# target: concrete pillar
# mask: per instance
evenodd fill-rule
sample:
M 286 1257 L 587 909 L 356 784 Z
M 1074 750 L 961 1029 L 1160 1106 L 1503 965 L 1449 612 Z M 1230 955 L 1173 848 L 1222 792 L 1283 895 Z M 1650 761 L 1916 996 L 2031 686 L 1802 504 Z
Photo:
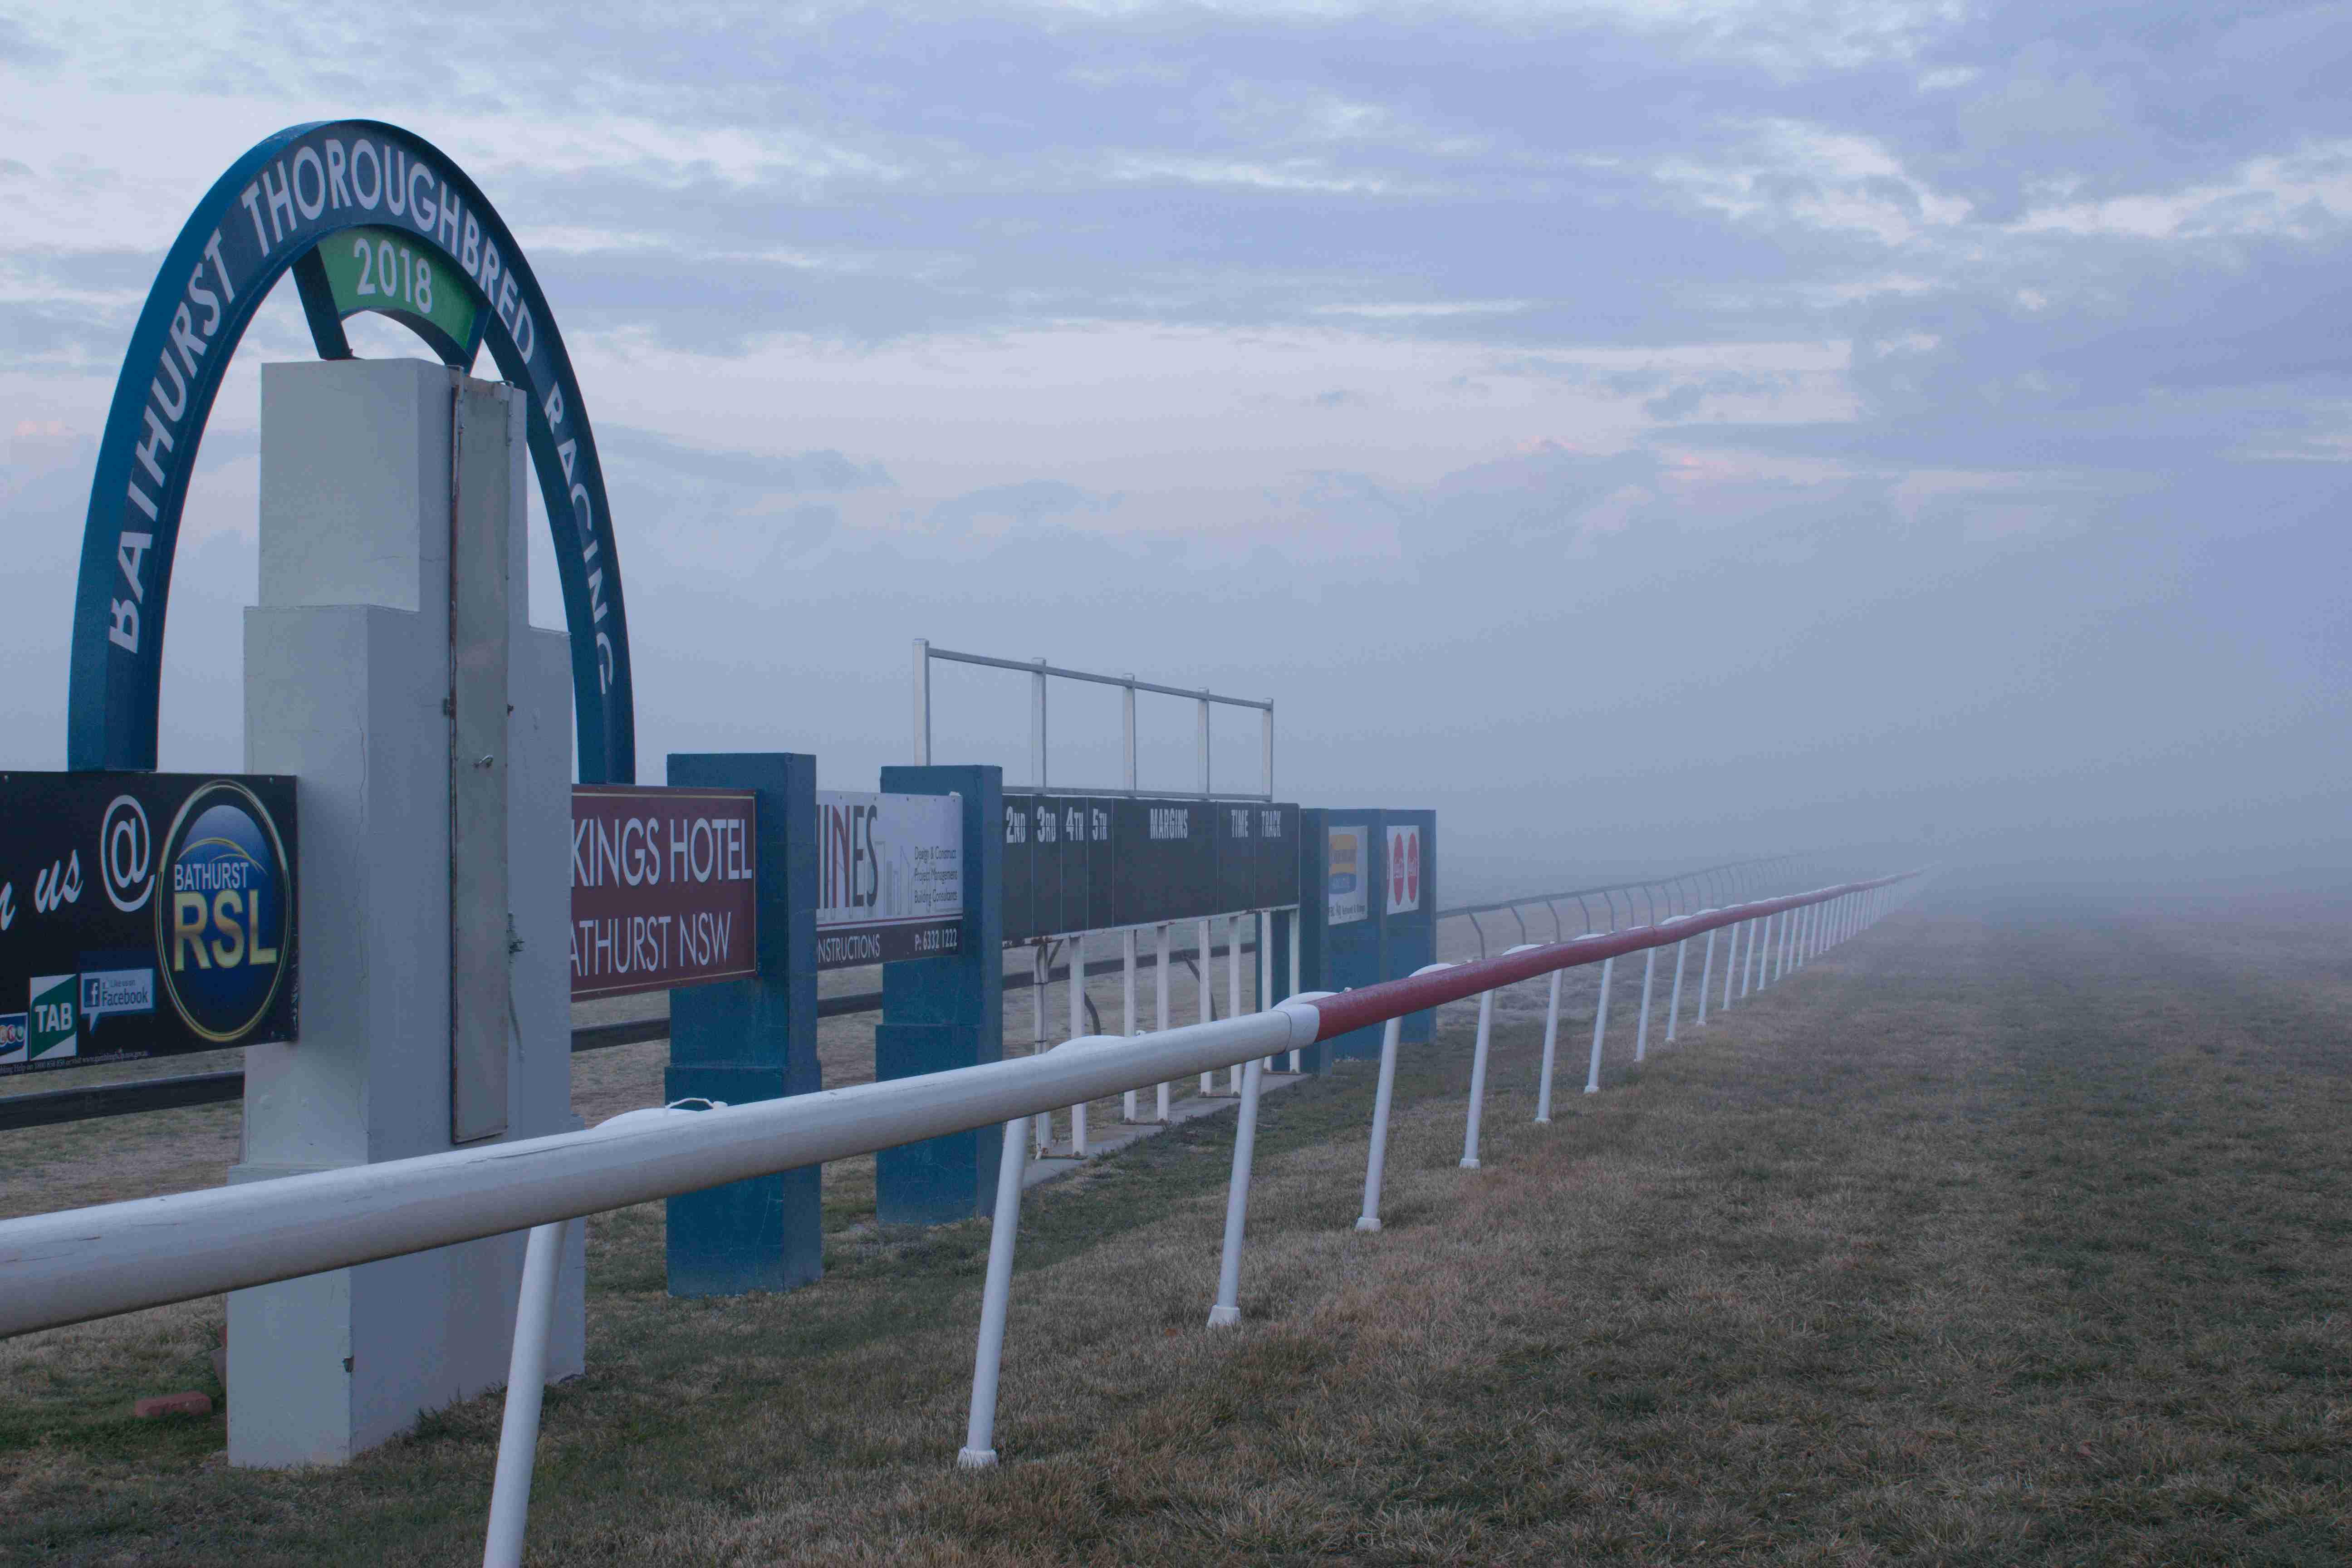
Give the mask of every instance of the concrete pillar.
M 450 561 L 453 523 L 505 531 L 508 726 L 503 758 L 509 903 L 520 947 L 507 974 L 512 1014 L 505 1059 L 470 1081 L 505 1088 L 504 1141 L 576 1128 L 570 1106 L 568 973 L 571 670 L 565 637 L 527 626 L 525 421 L 520 394 L 419 360 L 275 363 L 263 369 L 259 602 L 245 617 L 247 769 L 298 775 L 303 855 L 298 914 L 303 984 L 296 1043 L 247 1047 L 243 1153 L 231 1183 L 412 1156 L 452 1147 Z M 341 1462 L 411 1426 L 419 1415 L 504 1383 L 525 1237 L 517 1234 L 233 1293 L 228 1297 L 230 1463 L 242 1467 Z M 576 1234 L 568 1248 L 548 1369 L 551 1381 L 577 1373 L 583 1363 L 583 1249 Z

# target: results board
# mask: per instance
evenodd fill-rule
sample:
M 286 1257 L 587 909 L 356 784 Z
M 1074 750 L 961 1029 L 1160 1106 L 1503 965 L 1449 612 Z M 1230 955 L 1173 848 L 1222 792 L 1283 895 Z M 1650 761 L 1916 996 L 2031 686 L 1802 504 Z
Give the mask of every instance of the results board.
M 1295 805 L 1187 799 L 1006 792 L 1004 798 L 1003 893 L 1003 940 L 1016 942 L 1077 931 L 1145 925 L 1296 904 L 1298 898 L 1298 807 Z

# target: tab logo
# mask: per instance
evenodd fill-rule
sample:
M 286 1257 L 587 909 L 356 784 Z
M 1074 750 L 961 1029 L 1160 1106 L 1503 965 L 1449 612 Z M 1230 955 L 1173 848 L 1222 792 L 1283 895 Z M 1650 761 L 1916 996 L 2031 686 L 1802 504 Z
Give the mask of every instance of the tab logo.
M 69 1058 L 79 1055 L 76 1003 L 77 974 L 32 977 L 29 984 L 26 1044 L 28 1062 Z
M 293 885 L 282 840 L 266 807 L 243 784 L 222 779 L 204 785 L 188 797 L 165 837 L 158 873 L 164 882 L 154 900 L 157 950 L 165 991 L 183 1021 L 202 1038 L 227 1044 L 245 1037 L 266 1017 L 289 966 L 293 928 Z

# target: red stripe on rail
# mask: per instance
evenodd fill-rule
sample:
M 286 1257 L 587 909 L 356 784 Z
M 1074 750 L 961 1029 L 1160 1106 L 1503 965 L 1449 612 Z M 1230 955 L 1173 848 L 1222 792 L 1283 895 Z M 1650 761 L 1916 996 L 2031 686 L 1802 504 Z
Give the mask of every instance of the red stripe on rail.
M 1317 1042 L 1399 1016 L 1567 968 L 1680 942 L 1709 931 L 1899 883 L 1923 873 L 1909 871 L 1874 879 L 1701 912 L 1661 924 L 1546 944 L 1496 958 L 1461 963 L 1436 973 L 1409 976 L 1310 1001 L 1319 1017 Z

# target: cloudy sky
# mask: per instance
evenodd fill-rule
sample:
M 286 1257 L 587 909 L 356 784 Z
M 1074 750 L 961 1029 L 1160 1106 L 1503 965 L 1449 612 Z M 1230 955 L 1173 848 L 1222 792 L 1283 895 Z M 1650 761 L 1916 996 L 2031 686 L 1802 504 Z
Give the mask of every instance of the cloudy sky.
M 133 318 L 163 252 L 202 190 L 256 139 L 297 121 L 363 115 L 404 124 L 451 153 L 499 204 L 548 289 L 600 426 L 632 606 L 643 778 L 669 749 L 807 749 L 843 788 L 907 754 L 909 639 L 1274 698 L 1286 798 L 1437 805 L 1465 878 L 1505 882 L 1773 847 L 1937 839 L 1952 855 L 2146 854 L 2181 845 L 2346 862 L 2347 462 L 2352 462 L 2352 9 L 2340 5 L 1589 2 L 1564 5 L 658 6 L 22 6 L 0 14 L 0 395 L 11 605 L 0 623 L 0 766 L 62 763 L 66 633 L 94 444 Z M 257 364 L 310 353 L 289 288 L 249 333 L 203 449 L 181 551 L 166 674 L 165 767 L 238 763 L 238 609 L 254 595 Z M 1028 770 L 1021 679 L 956 670 L 940 676 L 939 752 Z M 1118 713 L 1098 693 L 1055 690 L 1055 782 L 1112 782 Z M 1147 703 L 1145 783 L 1191 784 L 1191 714 Z M 1218 784 L 1255 787 L 1255 715 L 1218 731 Z M 544 543 L 534 563 L 539 619 L 560 623 Z M 363 353 L 421 353 L 382 325 L 354 335 Z

